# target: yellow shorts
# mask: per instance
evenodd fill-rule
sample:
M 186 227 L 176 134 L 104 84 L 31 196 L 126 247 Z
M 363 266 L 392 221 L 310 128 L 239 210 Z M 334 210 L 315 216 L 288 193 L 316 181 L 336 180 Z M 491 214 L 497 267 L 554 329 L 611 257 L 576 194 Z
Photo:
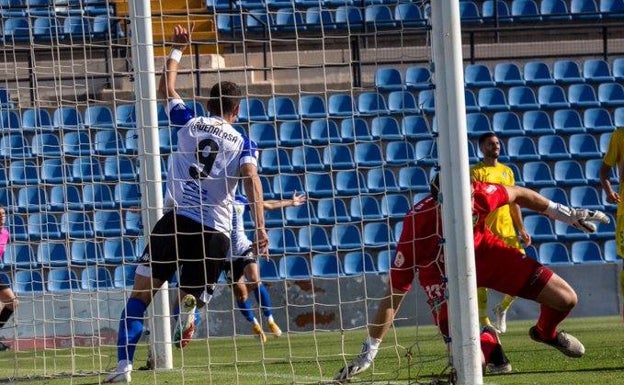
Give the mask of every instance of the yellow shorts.
M 616 249 L 617 253 L 620 258 L 624 258 L 624 215 L 618 215 L 616 218 L 615 235 L 616 245 Z

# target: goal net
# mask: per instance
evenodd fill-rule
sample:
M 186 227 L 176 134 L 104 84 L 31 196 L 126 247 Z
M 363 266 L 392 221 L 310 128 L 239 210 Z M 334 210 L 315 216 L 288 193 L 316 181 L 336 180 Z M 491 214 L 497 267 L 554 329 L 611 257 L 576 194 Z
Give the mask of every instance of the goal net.
M 215 82 L 229 80 L 241 85 L 244 95 L 236 128 L 256 142 L 260 150 L 260 172 L 265 199 L 290 199 L 294 193 L 305 193 L 308 203 L 266 212 L 271 259 L 259 262 L 263 284 L 269 289 L 274 319 L 283 332 L 275 339 L 257 302 L 250 292 L 254 314 L 269 339 L 262 344 L 241 312 L 224 277 L 217 285 L 212 301 L 201 313 L 194 340 L 180 351 L 152 329 L 162 316 L 150 310 L 134 361 L 135 370 L 148 360 L 149 341 L 171 344 L 174 369 L 134 371 L 133 382 L 141 384 L 188 383 L 242 384 L 329 383 L 339 369 L 356 357 L 378 304 L 388 290 L 389 269 L 406 211 L 429 193 L 428 180 L 437 163 L 431 57 L 426 2 L 307 1 L 152 0 L 151 7 L 155 77 L 160 77 L 175 25 L 194 26 L 191 47 L 181 60 L 177 86 L 182 97 L 198 116 L 207 114 L 208 91 Z M 119 317 L 131 292 L 135 269 L 153 223 L 144 223 L 145 212 L 163 207 L 146 207 L 146 185 L 163 188 L 170 153 L 176 150 L 177 138 L 161 100 L 156 101 L 158 148 L 142 147 L 145 130 L 136 124 L 142 84 L 137 82 L 136 52 L 131 45 L 135 26 L 145 20 L 132 19 L 133 7 L 144 3 L 102 0 L 2 1 L 3 38 L 1 79 L 0 203 L 6 210 L 6 226 L 12 239 L 5 251 L 0 279 L 15 292 L 20 303 L 13 317 L 0 331 L 0 338 L 10 349 L 0 353 L 0 377 L 26 381 L 45 377 L 52 383 L 83 383 L 85 375 L 99 380 L 116 366 Z M 427 383 L 447 373 L 449 357 L 418 282 L 414 283 L 372 368 L 352 382 Z M 163 175 L 141 181 L 141 167 L 148 167 L 157 156 Z M 168 294 L 172 303 L 177 296 L 175 276 Z M 253 230 L 251 217 L 245 214 L 245 228 Z

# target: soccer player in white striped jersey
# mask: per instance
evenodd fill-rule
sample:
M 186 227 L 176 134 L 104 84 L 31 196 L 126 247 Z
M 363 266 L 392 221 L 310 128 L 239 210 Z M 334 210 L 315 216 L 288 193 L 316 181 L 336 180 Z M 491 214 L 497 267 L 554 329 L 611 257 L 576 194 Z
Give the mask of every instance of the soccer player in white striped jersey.
M 135 349 L 143 331 L 143 316 L 155 293 L 179 269 L 180 297 L 185 298 L 190 293 L 197 304 L 202 293 L 217 281 L 230 248 L 230 235 L 232 224 L 232 206 L 239 180 L 242 180 L 256 228 L 255 233 L 254 253 L 259 257 L 268 255 L 268 236 L 265 228 L 262 189 L 257 170 L 257 146 L 231 126 L 237 119 L 241 89 L 232 82 L 223 81 L 212 87 L 208 104 L 211 117 L 195 117 L 192 111 L 186 107 L 175 88 L 178 67 L 183 51 L 190 43 L 190 31 L 180 25 L 175 25 L 172 39 L 174 43 L 159 84 L 159 95 L 167 99 L 170 122 L 180 127 L 178 134 L 178 149 L 171 154 L 172 160 L 170 171 L 166 178 L 177 206 L 159 219 L 152 230 L 149 241 L 141 258 L 142 264 L 137 269 L 132 293 L 120 318 L 118 337 L 118 364 L 116 370 L 105 379 L 104 383 L 130 382 Z

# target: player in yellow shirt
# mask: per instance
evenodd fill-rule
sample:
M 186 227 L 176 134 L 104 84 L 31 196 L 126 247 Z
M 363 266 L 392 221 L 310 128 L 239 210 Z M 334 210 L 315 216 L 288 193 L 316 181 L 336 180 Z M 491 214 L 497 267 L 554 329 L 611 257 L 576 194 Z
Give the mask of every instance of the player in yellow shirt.
M 495 133 L 489 132 L 481 135 L 478 141 L 483 157 L 482 161 L 474 165 L 471 169 L 471 178 L 474 180 L 511 186 L 515 186 L 515 178 L 511 168 L 499 162 L 500 150 L 500 142 Z M 520 207 L 513 202 L 490 213 L 486 219 L 486 223 L 493 233 L 504 240 L 509 246 L 516 247 L 524 253 L 524 249 L 518 238 L 518 234 L 525 246 L 530 246 L 531 238 L 524 227 Z M 502 301 L 496 306 L 494 311 L 497 318 L 496 328 L 503 334 L 506 330 L 506 314 L 515 298 L 506 294 Z M 492 325 L 487 315 L 488 295 L 486 288 L 478 288 L 479 317 L 481 325 Z
M 615 237 L 617 254 L 620 258 L 624 258 L 624 200 L 619 193 L 614 190 L 609 178 L 611 169 L 616 166 L 619 177 L 619 182 L 621 185 L 621 179 L 624 174 L 624 128 L 618 128 L 612 133 L 608 148 L 603 160 L 599 175 L 602 186 L 606 195 L 606 198 L 609 203 L 617 204 Z M 619 281 L 620 285 L 620 293 L 624 296 L 624 268 L 620 273 Z

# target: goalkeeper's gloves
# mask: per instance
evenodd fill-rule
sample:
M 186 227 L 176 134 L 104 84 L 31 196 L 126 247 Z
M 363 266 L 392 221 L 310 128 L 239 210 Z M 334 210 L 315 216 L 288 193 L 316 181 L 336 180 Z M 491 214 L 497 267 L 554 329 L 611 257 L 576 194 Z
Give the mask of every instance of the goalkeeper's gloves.
M 604 213 L 598 210 L 580 209 L 571 208 L 562 204 L 556 203 L 551 201 L 548 207 L 544 212 L 544 214 L 551 218 L 565 223 L 585 233 L 595 233 L 597 229 L 596 223 L 601 223 L 606 224 L 610 223 L 609 217 Z

